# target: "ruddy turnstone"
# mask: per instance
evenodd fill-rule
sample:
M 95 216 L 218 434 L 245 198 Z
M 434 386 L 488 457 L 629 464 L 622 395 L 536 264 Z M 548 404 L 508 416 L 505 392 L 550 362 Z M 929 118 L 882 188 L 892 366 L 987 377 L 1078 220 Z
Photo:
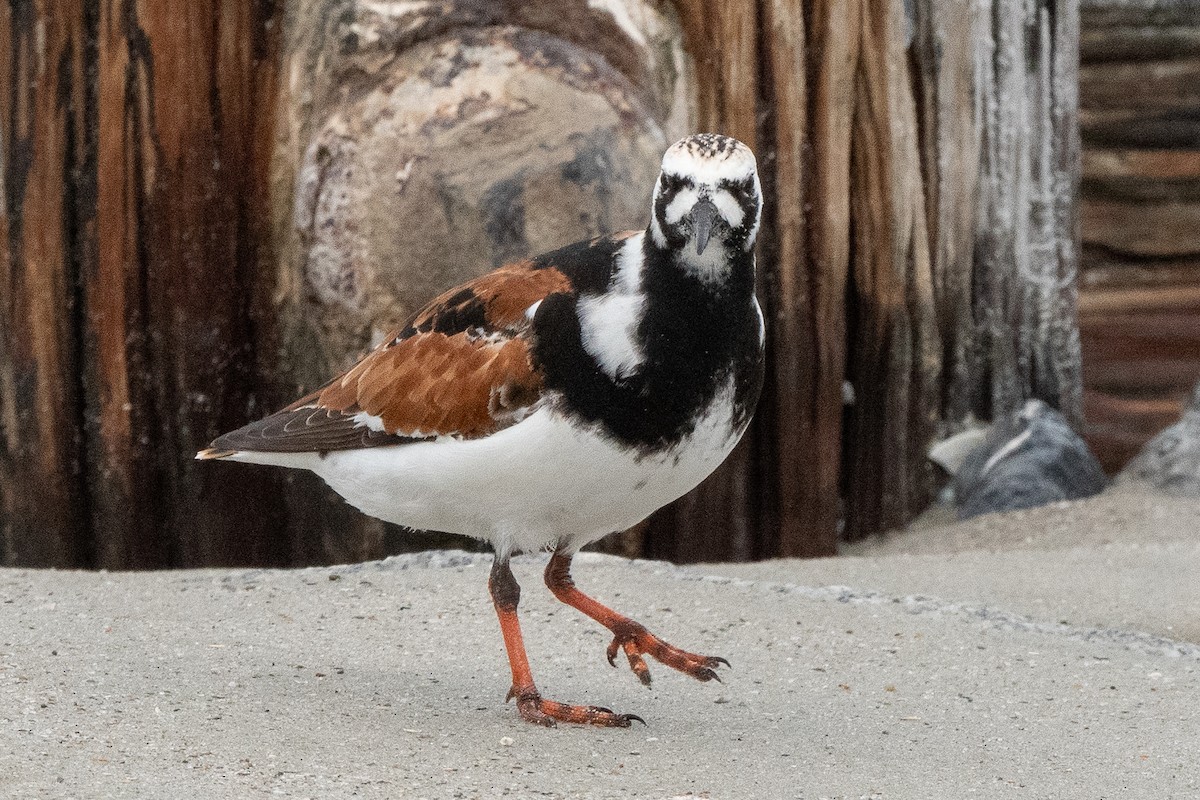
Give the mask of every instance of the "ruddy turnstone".
M 513 552 L 553 549 L 544 580 L 554 596 L 607 627 L 614 637 L 606 652 L 611 664 L 622 650 L 636 676 L 650 685 L 645 655 L 706 682 L 726 660 L 682 651 L 577 589 L 569 572 L 573 556 L 583 545 L 637 523 L 697 485 L 725 459 L 745 431 L 759 395 L 763 375 L 764 323 L 756 298 L 753 249 L 761 215 L 760 186 L 752 150 L 737 140 L 714 133 L 686 137 L 665 151 L 647 229 L 588 240 L 496 270 L 438 297 L 344 374 L 276 414 L 219 437 L 197 456 L 307 469 L 316 473 L 351 504 L 369 515 L 404 526 L 466 534 L 492 543 L 496 554 L 488 583 L 513 671 L 510 692 L 523 719 L 552 727 L 557 720 L 626 728 L 637 717 L 598 707 L 562 704 L 540 697 L 528 664 L 517 614 L 520 589 L 508 565 Z

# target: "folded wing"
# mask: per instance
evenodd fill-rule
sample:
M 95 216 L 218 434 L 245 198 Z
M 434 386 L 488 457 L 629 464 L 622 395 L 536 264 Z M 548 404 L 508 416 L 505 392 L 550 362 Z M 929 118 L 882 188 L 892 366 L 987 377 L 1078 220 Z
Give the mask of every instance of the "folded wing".
M 444 436 L 475 438 L 485 436 L 522 419 L 536 406 L 542 395 L 542 378 L 530 359 L 531 307 L 550 294 L 573 291 L 571 281 L 554 266 L 524 262 L 498 269 L 436 298 L 403 327 L 341 376 L 278 413 L 217 438 L 199 457 L 218 458 L 240 451 L 277 452 L 319 452 L 395 444 Z

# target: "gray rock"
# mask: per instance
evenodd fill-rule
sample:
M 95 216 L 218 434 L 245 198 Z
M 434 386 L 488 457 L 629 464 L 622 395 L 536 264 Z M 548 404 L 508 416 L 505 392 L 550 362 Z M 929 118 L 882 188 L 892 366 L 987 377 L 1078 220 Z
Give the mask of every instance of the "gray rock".
M 1146 444 L 1140 453 L 1125 468 L 1118 477 L 1119 481 L 1139 481 L 1171 494 L 1200 496 L 1200 382 L 1193 391 L 1190 402 L 1180 420 L 1160 433 Z
M 1107 479 L 1099 463 L 1080 436 L 1073 430 L 1063 415 L 1040 400 L 1030 400 L 1018 411 L 1003 416 L 994 421 L 982 443 L 969 452 L 954 477 L 953 486 L 959 519 L 966 519 L 986 513 L 1032 508 L 1058 501 L 1079 499 L 1097 494 L 1107 486 Z

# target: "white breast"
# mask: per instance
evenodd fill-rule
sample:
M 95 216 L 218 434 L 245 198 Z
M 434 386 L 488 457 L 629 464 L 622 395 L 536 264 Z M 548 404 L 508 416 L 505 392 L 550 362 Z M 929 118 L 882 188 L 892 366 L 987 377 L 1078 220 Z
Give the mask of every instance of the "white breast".
M 640 294 L 627 294 L 607 293 L 600 295 L 585 295 L 578 301 L 578 309 L 583 347 L 609 376 L 616 379 L 626 378 L 638 369 L 645 357 L 636 335 L 638 326 L 641 321 L 645 304 L 645 296 Z
M 628 237 L 617 254 L 617 268 L 611 283 L 603 293 L 581 295 L 577 305 L 583 347 L 610 377 L 618 379 L 626 378 L 637 370 L 644 362 L 645 356 L 637 337 L 637 329 L 643 318 L 646 297 L 641 290 L 642 253 L 644 232 Z
M 731 381 L 714 399 L 690 436 L 668 452 L 649 455 L 618 445 L 594 428 L 581 427 L 548 404 L 517 424 L 485 438 L 465 441 L 447 438 L 429 442 L 332 452 L 323 457 L 316 454 L 239 453 L 234 459 L 311 469 L 354 506 L 374 517 L 409 527 L 460 533 L 492 542 L 500 553 L 560 545 L 573 550 L 614 531 L 627 529 L 696 486 L 724 460 L 743 432 L 731 430 L 733 390 Z

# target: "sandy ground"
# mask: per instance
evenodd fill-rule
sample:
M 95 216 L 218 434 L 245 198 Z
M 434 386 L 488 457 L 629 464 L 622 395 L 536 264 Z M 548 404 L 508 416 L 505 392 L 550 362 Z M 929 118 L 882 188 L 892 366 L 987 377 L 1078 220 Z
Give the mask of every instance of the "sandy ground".
M 887 594 L 936 596 L 982 606 L 996 606 L 1050 622 L 1157 633 L 1168 638 L 1200 643 L 1200 502 L 1122 488 L 1084 502 L 1058 504 L 1028 511 L 981 517 L 969 521 L 876 538 L 844 547 L 842 558 L 801 561 L 781 560 L 754 564 L 704 565 L 702 571 L 750 579 L 783 580 L 799 584 L 867 587 Z
M 722 684 L 699 684 L 653 663 L 654 688 L 647 692 L 627 669 L 607 666 L 604 630 L 558 603 L 541 587 L 539 558 L 514 566 L 525 589 L 522 610 L 531 660 L 544 695 L 640 714 L 650 724 L 626 730 L 542 729 L 522 723 L 502 700 L 509 674 L 486 590 L 488 557 L 440 552 L 330 569 L 110 574 L 0 570 L 0 798 L 964 798 L 1187 798 L 1200 796 L 1200 649 L 1195 581 L 1200 505 L 1127 492 L 1076 504 L 899 535 L 827 561 L 683 567 L 582 556 L 575 573 L 579 584 L 682 647 L 727 656 L 734 664 Z

